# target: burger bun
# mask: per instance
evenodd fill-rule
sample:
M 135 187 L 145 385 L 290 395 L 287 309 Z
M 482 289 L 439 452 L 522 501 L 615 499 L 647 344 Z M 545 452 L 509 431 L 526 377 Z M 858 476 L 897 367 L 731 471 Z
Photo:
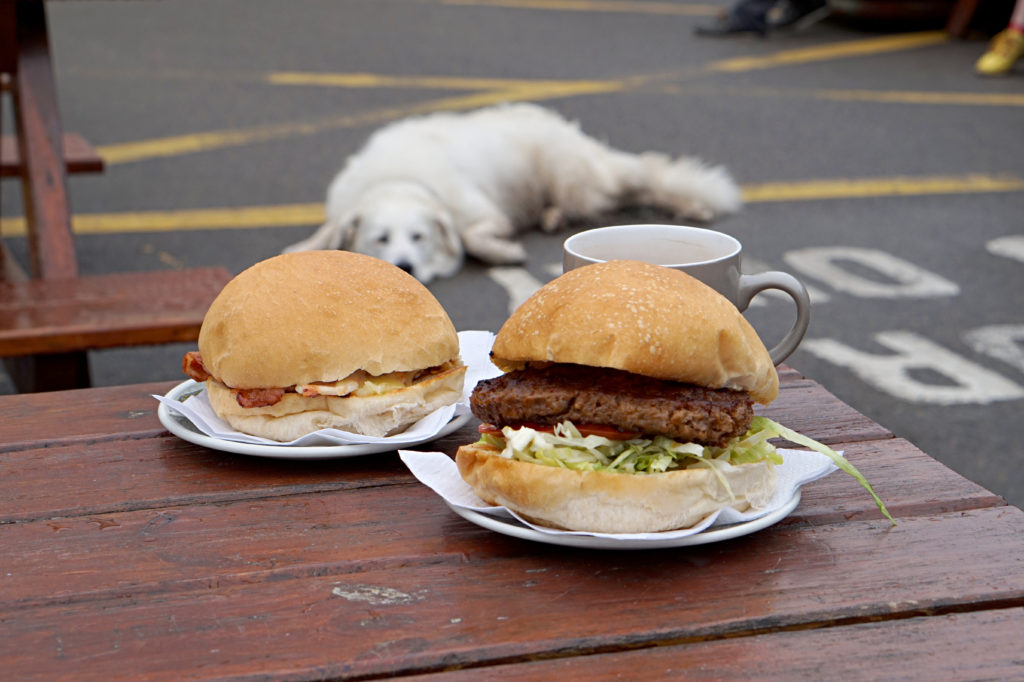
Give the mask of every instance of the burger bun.
M 532 363 L 566 363 L 617 369 L 649 377 L 692 384 L 715 389 L 730 389 L 748 392 L 755 401 L 767 404 L 778 396 L 778 377 L 773 362 L 757 333 L 732 303 L 712 288 L 680 270 L 623 259 L 573 269 L 545 285 L 516 309 L 498 332 L 492 350 L 492 362 L 505 371 L 521 369 Z
M 205 366 L 212 375 L 231 388 L 285 387 L 300 384 L 339 381 L 359 370 L 375 375 L 439 366 L 459 355 L 457 332 L 443 307 L 425 286 L 395 265 L 370 256 L 347 251 L 308 251 L 283 254 L 257 263 L 234 277 L 216 297 L 204 318 L 197 344 Z
M 458 365 L 432 375 L 409 386 L 377 395 L 336 397 L 332 396 L 306 397 L 289 392 L 276 404 L 264 407 L 241 407 L 230 389 L 215 380 L 207 380 L 207 394 L 213 410 L 233 428 L 244 433 L 281 442 L 289 442 L 321 429 L 336 429 L 373 437 L 384 437 L 401 431 L 425 416 L 445 406 L 458 402 L 462 397 L 463 383 L 467 369 L 465 365 Z
M 504 458 L 498 449 L 478 443 L 458 448 L 456 462 L 461 476 L 485 502 L 511 509 L 530 521 L 553 528 L 600 533 L 648 533 L 692 527 L 707 516 L 728 506 L 740 511 L 767 505 L 773 494 L 777 476 L 774 464 L 769 461 L 724 467 L 719 472 L 728 484 L 728 490 L 716 473 L 707 468 L 692 468 L 654 474 L 630 474 L 599 471 L 578 471 Z
M 215 299 L 204 318 L 198 341 L 200 360 L 208 375 L 207 391 L 213 410 L 238 431 L 286 443 L 320 429 L 333 428 L 375 437 L 396 433 L 441 407 L 461 400 L 466 369 L 460 358 L 458 334 L 444 308 L 422 283 L 391 263 L 363 254 L 333 250 L 286 253 L 257 263 L 232 279 Z M 276 402 L 242 399 L 243 391 L 263 395 L 266 388 Z

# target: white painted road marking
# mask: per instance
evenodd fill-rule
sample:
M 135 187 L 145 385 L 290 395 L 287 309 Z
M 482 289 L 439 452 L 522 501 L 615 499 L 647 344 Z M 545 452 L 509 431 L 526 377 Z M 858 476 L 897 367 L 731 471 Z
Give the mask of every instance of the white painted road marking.
M 987 250 L 994 255 L 1013 259 L 1024 262 L 1024 235 L 1010 235 L 994 239 L 986 243 Z
M 836 246 L 832 247 L 813 247 L 789 251 L 783 256 L 786 262 L 803 273 L 828 284 L 839 291 L 862 298 L 934 298 L 956 296 L 960 290 L 958 285 L 938 275 L 884 251 L 857 247 Z M 841 265 L 844 260 L 878 273 L 890 281 L 886 282 L 867 278 L 850 271 Z
M 861 351 L 835 339 L 809 339 L 804 341 L 802 348 L 823 359 L 847 368 L 868 384 L 895 397 L 911 403 L 941 405 L 983 404 L 1024 398 L 1024 388 L 1004 377 L 964 358 L 929 340 L 911 332 L 897 331 L 883 331 L 874 335 L 874 339 L 880 344 L 894 350 L 895 354 L 882 355 Z M 937 384 L 922 382 L 911 374 L 915 371 L 932 371 L 949 379 L 949 383 Z
M 971 330 L 964 335 L 964 339 L 977 353 L 987 355 L 1014 367 L 1024 374 L 1024 324 L 1009 325 L 992 325 Z

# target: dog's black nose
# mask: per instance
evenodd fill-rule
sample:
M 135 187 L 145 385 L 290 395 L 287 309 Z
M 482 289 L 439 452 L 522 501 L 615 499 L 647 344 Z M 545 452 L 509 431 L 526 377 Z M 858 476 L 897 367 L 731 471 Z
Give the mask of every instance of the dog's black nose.
M 412 274 L 413 267 L 411 263 L 404 261 L 400 261 L 394 264 L 402 270 L 410 274 Z

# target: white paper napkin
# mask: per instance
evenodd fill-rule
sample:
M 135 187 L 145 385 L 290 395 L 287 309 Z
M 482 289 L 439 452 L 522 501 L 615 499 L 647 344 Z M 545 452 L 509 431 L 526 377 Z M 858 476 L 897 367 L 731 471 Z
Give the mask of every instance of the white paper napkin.
M 778 476 L 776 491 L 766 507 L 740 512 L 729 507 L 709 516 L 691 528 L 653 533 L 614 534 L 559 530 L 530 523 L 508 508 L 489 505 L 478 497 L 470 486 L 461 477 L 453 459 L 441 452 L 399 451 L 400 457 L 416 478 L 436 492 L 450 505 L 496 516 L 515 519 L 524 525 L 540 532 L 555 535 L 583 535 L 622 540 L 670 540 L 696 534 L 712 526 L 719 526 L 751 521 L 778 510 L 791 500 L 801 486 L 832 473 L 838 468 L 829 457 L 813 451 L 778 449 L 784 462 L 776 468 Z
M 205 388 L 183 402 L 158 395 L 152 396 L 164 405 L 185 417 L 198 429 L 208 436 L 218 439 L 246 443 L 287 446 L 345 445 L 386 443 L 397 447 L 405 444 L 423 442 L 439 434 L 441 430 L 452 418 L 469 412 L 469 396 L 478 381 L 500 375 L 501 371 L 490 362 L 489 355 L 494 336 L 490 331 L 459 331 L 460 354 L 467 367 L 462 399 L 455 404 L 440 408 L 422 419 L 401 433 L 385 437 L 373 437 L 335 429 L 324 429 L 304 436 L 287 444 L 238 432 L 213 412 Z

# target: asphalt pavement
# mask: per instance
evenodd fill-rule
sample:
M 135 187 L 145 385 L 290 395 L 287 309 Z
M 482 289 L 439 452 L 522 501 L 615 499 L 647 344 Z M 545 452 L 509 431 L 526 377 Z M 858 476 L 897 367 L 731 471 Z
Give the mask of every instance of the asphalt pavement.
M 744 243 L 745 270 L 782 269 L 797 275 L 812 291 L 811 330 L 788 364 L 828 387 L 842 399 L 951 467 L 1019 505 L 1024 505 L 1024 98 L 1024 64 L 1006 78 L 979 79 L 972 66 L 986 45 L 983 34 L 953 41 L 934 25 L 860 22 L 831 18 L 799 31 L 728 39 L 697 38 L 692 29 L 729 3 L 551 0 L 202 0 L 146 2 L 98 1 L 48 4 L 64 126 L 95 143 L 108 162 L 104 174 L 71 179 L 80 266 L 85 274 L 222 264 L 237 272 L 307 235 L 320 220 L 325 187 L 344 161 L 374 129 L 392 120 L 436 110 L 463 110 L 507 100 L 537 101 L 579 121 L 584 130 L 625 150 L 692 154 L 730 169 L 744 189 L 745 209 L 712 225 Z M 526 267 L 493 269 L 472 261 L 457 276 L 430 284 L 459 329 L 497 329 L 516 302 L 558 273 L 562 234 L 530 233 L 523 238 L 531 259 Z M 93 352 L 92 370 L 99 385 L 179 378 L 185 345 Z M 765 294 L 746 314 L 770 346 L 792 323 L 791 302 Z M 1 233 L 15 254 L 25 255 L 17 186 L 4 179 Z M 669 220 L 640 207 L 594 220 L 593 225 Z M 14 390 L 0 373 L 0 393 Z

